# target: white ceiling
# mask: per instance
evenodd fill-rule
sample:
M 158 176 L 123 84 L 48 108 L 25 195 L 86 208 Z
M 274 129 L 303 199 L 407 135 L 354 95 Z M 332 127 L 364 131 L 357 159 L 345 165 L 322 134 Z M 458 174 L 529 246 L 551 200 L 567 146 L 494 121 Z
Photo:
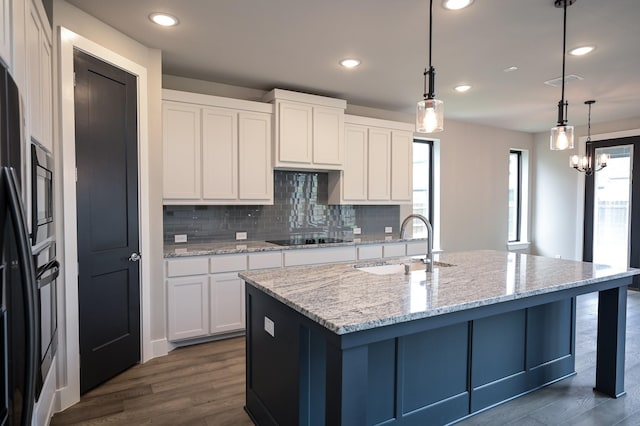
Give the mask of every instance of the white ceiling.
M 352 104 L 397 111 L 412 112 L 423 91 L 423 69 L 428 63 L 428 0 L 66 0 L 147 46 L 162 49 L 163 73 L 265 90 L 276 87 L 341 98 Z M 442 0 L 434 0 L 433 64 L 436 69 L 436 96 L 444 101 L 446 118 L 529 132 L 545 131 L 556 124 L 560 87 L 545 86 L 544 81 L 560 77 L 562 73 L 562 9 L 555 8 L 552 0 L 477 0 L 468 8 L 458 11 L 447 11 L 441 6 Z M 568 9 L 567 48 L 594 43 L 598 49 L 584 57 L 567 56 L 566 73 L 585 77 L 582 81 L 567 83 L 565 96 L 569 103 L 568 124 L 579 125 L 587 122 L 587 106 L 582 103 L 589 99 L 597 100 L 592 111 L 592 123 L 640 116 L 640 0 L 578 0 Z M 148 14 L 158 11 L 172 13 L 180 19 L 178 27 L 162 28 L 150 22 Z M 362 59 L 362 65 L 354 70 L 343 70 L 337 62 L 346 56 Z M 460 95 L 452 89 L 461 82 L 473 85 L 469 92 Z M 515 65 L 520 69 L 506 74 L 503 69 Z

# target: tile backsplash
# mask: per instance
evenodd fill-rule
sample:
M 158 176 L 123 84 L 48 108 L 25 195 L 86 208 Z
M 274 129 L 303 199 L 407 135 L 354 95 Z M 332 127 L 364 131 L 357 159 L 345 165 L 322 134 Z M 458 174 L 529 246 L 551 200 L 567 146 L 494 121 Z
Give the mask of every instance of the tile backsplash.
M 286 238 L 297 235 L 306 237 L 325 236 L 344 238 L 352 238 L 352 228 L 360 226 L 363 234 L 383 234 L 385 226 L 393 226 L 395 231 L 399 223 L 400 206 L 384 206 L 328 205 L 328 173 L 274 171 L 274 205 L 270 206 L 163 206 L 165 242 L 174 242 L 174 234 L 187 234 L 188 241 L 199 240 L 235 240 L 235 232 L 247 231 L 249 240 L 265 240 Z

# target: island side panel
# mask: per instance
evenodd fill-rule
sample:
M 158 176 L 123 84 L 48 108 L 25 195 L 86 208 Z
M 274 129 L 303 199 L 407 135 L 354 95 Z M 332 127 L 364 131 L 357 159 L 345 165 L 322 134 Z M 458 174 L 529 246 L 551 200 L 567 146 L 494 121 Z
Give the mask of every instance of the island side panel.
M 294 312 L 280 302 L 268 296 L 249 285 L 245 285 L 246 299 L 247 350 L 246 369 L 247 378 L 246 387 L 246 410 L 257 425 L 295 425 L 299 424 L 300 366 L 300 324 L 295 319 Z M 266 329 L 273 330 L 272 334 Z

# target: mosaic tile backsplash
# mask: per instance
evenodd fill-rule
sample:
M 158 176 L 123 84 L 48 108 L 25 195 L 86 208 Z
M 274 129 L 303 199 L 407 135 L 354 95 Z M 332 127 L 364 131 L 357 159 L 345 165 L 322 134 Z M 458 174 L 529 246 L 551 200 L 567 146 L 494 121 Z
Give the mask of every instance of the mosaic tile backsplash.
M 174 242 L 174 234 L 187 234 L 188 241 L 199 240 L 235 240 L 235 232 L 247 231 L 249 240 L 267 240 L 288 238 L 288 236 L 353 238 L 352 228 L 361 227 L 363 235 L 382 234 L 385 226 L 397 227 L 399 222 L 400 206 L 382 206 L 328 205 L 328 173 L 294 172 L 274 171 L 274 206 L 164 206 L 164 242 Z

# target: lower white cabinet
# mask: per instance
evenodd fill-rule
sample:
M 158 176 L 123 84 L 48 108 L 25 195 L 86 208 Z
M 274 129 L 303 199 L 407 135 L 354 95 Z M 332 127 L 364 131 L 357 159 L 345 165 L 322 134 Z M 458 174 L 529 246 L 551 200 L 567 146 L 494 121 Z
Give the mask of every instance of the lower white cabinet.
M 245 310 L 244 281 L 238 277 L 237 273 L 224 273 L 210 276 L 209 299 L 209 332 L 213 334 L 241 330 L 245 329 Z
M 168 340 L 179 340 L 204 336 L 209 335 L 209 279 L 207 275 L 198 275 L 189 277 L 171 278 L 167 280 L 168 320 Z

